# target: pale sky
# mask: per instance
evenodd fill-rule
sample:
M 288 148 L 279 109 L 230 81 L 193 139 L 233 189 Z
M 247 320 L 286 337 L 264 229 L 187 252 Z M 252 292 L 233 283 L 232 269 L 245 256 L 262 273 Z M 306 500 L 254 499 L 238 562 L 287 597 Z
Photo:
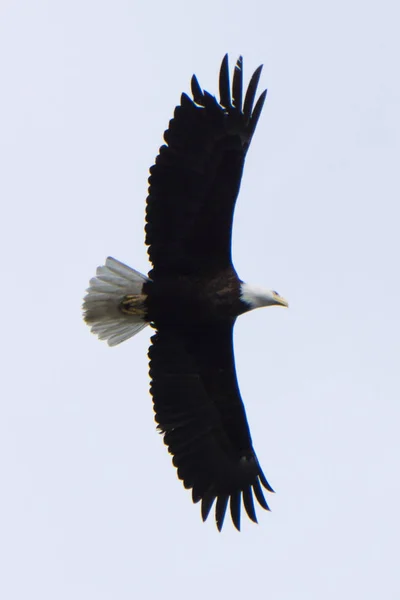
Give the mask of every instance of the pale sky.
M 229 1 L 177 2 L 0 0 L 0 175 L 3 330 L 0 432 L 0 597 L 5 600 L 126 600 L 134 598 L 188 599 L 257 597 L 274 600 L 399 599 L 400 326 L 399 311 L 400 136 L 399 7 L 396 1 Z M 219 64 L 227 51 L 232 67 L 239 53 L 244 55 L 245 81 L 260 63 L 264 63 L 260 90 L 268 86 L 268 96 L 248 157 L 235 217 L 234 258 L 240 277 L 248 282 L 276 289 L 290 301 L 290 309 L 261 309 L 238 319 L 235 344 L 238 375 L 257 455 L 275 494 L 267 496 L 272 512 L 258 510 L 259 526 L 243 518 L 242 533 L 236 533 L 228 518 L 220 535 L 211 517 L 205 525 L 179 480 L 153 421 L 146 356 L 150 329 L 112 350 L 95 338 L 81 320 L 80 307 L 88 281 L 109 254 L 146 273 L 149 267 L 143 233 L 148 172 L 182 91 L 190 91 L 190 77 L 195 71 L 202 87 L 217 94 Z

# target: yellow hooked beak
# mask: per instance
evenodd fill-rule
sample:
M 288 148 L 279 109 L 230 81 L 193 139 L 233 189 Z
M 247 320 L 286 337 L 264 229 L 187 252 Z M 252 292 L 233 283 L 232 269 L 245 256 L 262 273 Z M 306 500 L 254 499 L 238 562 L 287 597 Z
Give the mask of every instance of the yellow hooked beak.
M 276 304 L 284 307 L 288 307 L 289 305 L 287 300 L 279 295 L 280 294 L 273 294 L 274 299 L 276 302 Z

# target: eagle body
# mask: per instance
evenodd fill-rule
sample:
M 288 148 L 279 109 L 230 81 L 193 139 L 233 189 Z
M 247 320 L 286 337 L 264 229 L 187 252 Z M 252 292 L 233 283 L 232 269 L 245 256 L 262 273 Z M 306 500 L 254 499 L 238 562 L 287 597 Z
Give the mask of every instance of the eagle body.
M 150 172 L 146 212 L 145 240 L 152 267 L 147 277 L 109 256 L 91 280 L 83 304 L 84 318 L 93 332 L 113 346 L 132 337 L 149 324 L 155 330 L 149 350 L 150 388 L 157 426 L 172 457 L 178 476 L 192 493 L 193 502 L 201 502 L 201 515 L 205 521 L 214 503 L 217 528 L 221 531 L 228 505 L 234 525 L 239 531 L 242 505 L 251 521 L 257 522 L 254 499 L 265 509 L 269 509 L 262 488 L 272 493 L 255 454 L 236 375 L 233 342 L 233 327 L 238 316 L 255 308 L 274 305 L 288 306 L 287 302 L 275 291 L 252 286 L 239 279 L 232 263 L 231 246 L 233 216 L 245 160 L 266 96 L 266 90 L 255 100 L 261 67 L 255 71 L 243 98 L 243 60 L 238 58 L 230 84 L 228 60 L 226 55 L 222 62 L 219 78 L 220 101 L 201 88 L 194 75 L 191 82 L 192 98 L 183 93 L 165 134 L 163 145 Z
M 192 328 L 194 323 L 197 327 L 201 325 L 210 325 L 223 321 L 233 324 L 236 317 L 250 309 L 240 296 L 240 281 L 234 271 L 228 269 L 213 278 L 183 276 L 179 277 L 165 277 L 144 283 L 143 292 L 146 296 L 146 320 L 154 324 L 157 329 L 164 326 L 176 326 Z

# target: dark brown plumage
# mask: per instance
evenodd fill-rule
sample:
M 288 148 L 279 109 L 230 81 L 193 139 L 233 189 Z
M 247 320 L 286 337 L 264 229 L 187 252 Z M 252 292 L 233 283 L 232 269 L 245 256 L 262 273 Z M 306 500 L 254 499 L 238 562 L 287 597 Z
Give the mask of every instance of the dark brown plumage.
M 216 498 L 216 526 L 221 530 L 228 502 L 235 527 L 239 530 L 241 497 L 250 520 L 256 521 L 253 492 L 262 507 L 268 509 L 260 484 L 272 491 L 263 474 L 253 450 L 245 412 L 236 377 L 232 337 L 235 318 L 247 309 L 239 299 L 239 280 L 233 267 L 231 257 L 231 239 L 233 215 L 245 159 L 266 95 L 264 90 L 253 108 L 261 67 L 256 70 L 250 82 L 242 109 L 243 62 L 241 56 L 235 66 L 231 98 L 227 55 L 220 69 L 220 103 L 208 93 L 202 91 L 194 75 L 192 79 L 193 101 L 184 93 L 164 136 L 165 142 L 150 173 L 146 215 L 146 242 L 153 267 L 149 275 L 151 281 L 143 287 L 148 299 L 148 318 L 158 330 L 149 349 L 151 388 L 158 426 L 173 457 L 173 462 L 186 488 L 192 489 L 193 501 L 202 503 L 202 516 L 205 520 Z M 237 298 L 237 305 L 232 305 L 233 291 Z M 223 281 L 226 288 L 225 297 L 221 286 Z M 217 311 L 218 298 L 223 307 Z

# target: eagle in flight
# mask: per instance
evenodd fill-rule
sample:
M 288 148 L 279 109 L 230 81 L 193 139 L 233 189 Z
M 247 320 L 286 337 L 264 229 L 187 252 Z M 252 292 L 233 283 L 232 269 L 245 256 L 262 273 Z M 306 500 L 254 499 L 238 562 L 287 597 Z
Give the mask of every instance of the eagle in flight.
M 221 531 L 228 503 L 233 524 L 239 530 L 242 504 L 250 520 L 257 522 L 254 498 L 264 509 L 269 509 L 262 490 L 273 491 L 262 471 L 254 450 L 236 375 L 233 344 L 233 328 L 238 316 L 258 307 L 277 305 L 287 307 L 288 302 L 275 291 L 249 285 L 239 278 L 232 263 L 231 250 L 232 222 L 246 155 L 265 101 L 266 90 L 255 100 L 262 67 L 255 69 L 243 99 L 243 62 L 240 56 L 236 63 L 231 86 L 227 54 L 222 61 L 219 77 L 219 100 L 201 88 L 195 75 L 191 81 L 192 99 L 184 92 L 164 135 L 164 142 L 150 171 L 146 212 L 145 239 L 152 268 L 147 277 L 109 256 L 91 280 L 83 305 L 84 319 L 98 337 L 113 346 L 127 340 L 149 324 L 155 330 L 149 351 L 151 390 L 156 420 L 179 477 L 187 489 L 191 489 L 194 503 L 201 502 L 201 516 L 206 520 L 214 502 L 217 529 Z

